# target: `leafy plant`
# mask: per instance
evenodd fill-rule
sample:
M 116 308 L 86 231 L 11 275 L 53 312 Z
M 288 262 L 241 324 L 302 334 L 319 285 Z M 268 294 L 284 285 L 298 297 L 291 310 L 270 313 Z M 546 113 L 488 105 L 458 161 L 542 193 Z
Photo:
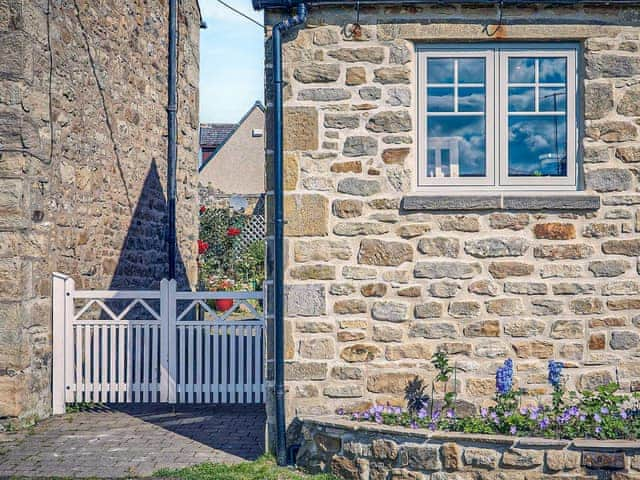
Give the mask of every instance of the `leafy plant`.
M 416 414 L 422 409 L 426 407 L 429 403 L 429 397 L 425 392 L 426 387 L 424 384 L 423 380 L 416 376 L 413 380 L 409 381 L 405 389 L 405 399 L 407 403 L 407 408 L 411 413 Z

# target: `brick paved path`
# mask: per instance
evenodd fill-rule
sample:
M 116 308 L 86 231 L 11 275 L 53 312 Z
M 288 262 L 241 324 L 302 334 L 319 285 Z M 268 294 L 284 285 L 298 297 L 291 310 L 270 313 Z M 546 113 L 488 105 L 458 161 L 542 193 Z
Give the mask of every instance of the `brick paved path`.
M 37 425 L 32 432 L 8 435 L 0 445 L 0 478 L 11 476 L 42 477 L 60 476 L 69 477 L 115 477 L 146 476 L 163 467 L 177 468 L 204 462 L 229 463 L 256 459 L 264 450 L 264 435 L 265 415 L 263 406 L 192 406 L 178 405 L 174 414 L 172 407 L 166 405 L 134 406 L 107 407 L 50 418 Z

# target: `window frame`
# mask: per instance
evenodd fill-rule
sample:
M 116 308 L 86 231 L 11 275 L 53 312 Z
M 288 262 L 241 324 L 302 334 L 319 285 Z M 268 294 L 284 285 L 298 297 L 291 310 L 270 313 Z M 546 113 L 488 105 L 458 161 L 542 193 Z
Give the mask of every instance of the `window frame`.
M 415 182 L 418 192 L 467 191 L 545 191 L 577 191 L 579 175 L 578 161 L 579 141 L 579 102 L 578 61 L 579 43 L 539 43 L 511 42 L 498 44 L 476 43 L 436 44 L 421 45 L 416 48 L 417 61 L 418 115 L 418 141 Z M 508 134 L 509 130 L 508 101 L 508 57 L 545 57 L 549 56 L 567 58 L 566 88 L 567 92 L 566 110 L 567 140 L 567 175 L 560 177 L 543 176 L 513 177 L 508 176 Z M 485 79 L 486 177 L 427 177 L 427 126 L 428 122 L 427 105 L 427 58 L 460 58 L 485 57 Z

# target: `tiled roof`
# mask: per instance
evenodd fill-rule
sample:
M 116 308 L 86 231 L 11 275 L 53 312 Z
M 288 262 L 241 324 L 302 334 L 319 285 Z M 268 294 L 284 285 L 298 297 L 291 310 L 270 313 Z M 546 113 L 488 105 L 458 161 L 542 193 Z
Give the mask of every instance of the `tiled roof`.
M 200 147 L 216 148 L 226 140 L 233 132 L 237 126 L 237 124 L 220 123 L 204 123 L 200 125 Z

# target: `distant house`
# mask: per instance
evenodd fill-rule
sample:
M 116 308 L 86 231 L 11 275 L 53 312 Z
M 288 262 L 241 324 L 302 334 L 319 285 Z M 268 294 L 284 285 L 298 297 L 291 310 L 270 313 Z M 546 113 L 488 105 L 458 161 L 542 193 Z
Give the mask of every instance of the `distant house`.
M 260 102 L 256 102 L 237 124 L 201 124 L 200 131 L 201 164 L 199 172 L 199 184 L 209 190 L 219 194 L 236 195 L 252 195 L 264 193 L 265 151 L 264 140 L 265 108 Z

